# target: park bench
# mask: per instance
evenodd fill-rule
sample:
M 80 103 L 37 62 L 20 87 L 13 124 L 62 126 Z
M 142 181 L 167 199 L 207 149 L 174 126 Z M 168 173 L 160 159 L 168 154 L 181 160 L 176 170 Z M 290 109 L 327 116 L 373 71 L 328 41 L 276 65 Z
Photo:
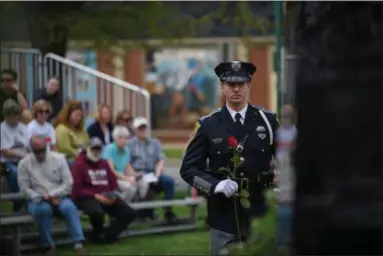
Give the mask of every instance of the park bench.
M 162 233 L 169 232 L 173 232 L 193 230 L 197 227 L 197 210 L 200 204 L 204 202 L 203 198 L 197 197 L 199 198 L 188 198 L 169 201 L 152 201 L 132 203 L 131 207 L 136 210 L 161 208 L 165 207 L 186 206 L 190 208 L 189 216 L 180 219 L 183 220 L 172 225 L 170 224 L 165 225 L 159 221 L 155 222 L 147 223 L 149 226 L 139 222 L 132 223 L 127 230 L 122 233 L 120 237 L 136 236 Z M 33 225 L 34 223 L 33 217 L 27 213 L 3 215 L 0 220 L 0 228 L 5 228 L 10 231 L 10 235 L 6 237 L 12 239 L 13 256 L 19 256 L 22 251 L 27 251 L 37 249 L 41 247 L 39 240 L 39 236 L 38 232 L 32 232 L 22 233 L 21 228 L 26 225 Z M 54 228 L 53 233 L 57 247 L 58 246 L 72 243 L 70 239 L 67 235 L 67 230 L 65 226 L 60 228 Z M 0 196 L 0 201 L 20 200 L 24 198 L 21 194 L 17 193 L 18 194 L 4 194 Z M 83 227 L 85 233 L 90 232 L 90 226 Z

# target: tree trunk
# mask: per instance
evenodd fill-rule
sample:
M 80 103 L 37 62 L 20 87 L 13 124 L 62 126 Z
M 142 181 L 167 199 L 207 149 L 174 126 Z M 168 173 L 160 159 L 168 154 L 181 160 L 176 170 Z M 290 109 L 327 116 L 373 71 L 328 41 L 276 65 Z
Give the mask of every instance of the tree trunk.
M 65 58 L 67 48 L 69 28 L 70 24 L 64 23 L 68 21 L 62 18 L 65 17 L 75 16 L 82 11 L 82 6 L 87 2 L 79 1 L 77 2 L 25 2 L 21 3 L 28 21 L 27 24 L 30 35 L 31 42 L 33 47 L 41 50 L 42 54 L 50 53 L 54 53 Z
M 67 48 L 68 36 L 68 27 L 64 24 L 59 24 L 59 18 L 54 13 L 46 14 L 41 7 L 34 5 L 26 5 L 27 10 L 25 11 L 27 18 L 27 25 L 30 36 L 31 44 L 32 48 L 39 49 L 43 55 L 49 53 L 53 53 L 65 57 L 66 52 Z
M 62 23 L 60 17 L 61 17 L 60 8 L 64 8 L 61 3 L 50 3 L 28 2 L 22 4 L 27 20 L 27 26 L 30 38 L 32 48 L 40 50 L 41 54 L 44 56 L 49 53 L 53 53 L 62 57 L 66 56 L 69 29 L 67 25 Z M 63 65 L 56 61 L 53 66 L 50 62 L 43 62 L 47 71 L 45 79 L 54 76 L 58 77 L 61 85 L 59 91 L 63 98 L 63 86 L 67 86 L 63 82 Z
M 296 162 L 297 181 L 296 185 L 295 244 L 296 255 L 382 255 L 382 160 L 382 115 L 381 111 L 382 81 L 382 3 L 330 3 L 304 2 L 302 6 L 296 29 L 296 48 L 299 59 L 296 85 L 297 89 L 298 125 L 299 136 L 297 141 Z

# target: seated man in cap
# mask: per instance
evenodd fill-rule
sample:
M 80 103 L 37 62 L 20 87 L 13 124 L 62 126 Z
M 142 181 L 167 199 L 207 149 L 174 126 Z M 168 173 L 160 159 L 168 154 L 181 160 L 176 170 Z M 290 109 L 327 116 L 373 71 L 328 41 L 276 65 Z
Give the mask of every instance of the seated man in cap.
M 91 240 L 96 243 L 112 243 L 117 241 L 119 236 L 134 219 L 135 215 L 134 210 L 123 201 L 121 199 L 117 189 L 118 189 L 116 176 L 110 168 L 107 161 L 102 158 L 103 142 L 98 138 L 92 138 L 87 149 L 78 156 L 72 166 L 72 174 L 74 182 L 72 193 L 72 197 L 79 208 L 89 215 L 90 221 L 93 228 L 91 236 Z M 110 223 L 109 227 L 104 230 L 104 212 L 114 217 Z
M 73 180 L 66 160 L 63 154 L 47 150 L 47 143 L 45 138 L 41 136 L 33 136 L 30 140 L 30 146 L 32 153 L 27 155 L 24 159 L 21 160 L 18 166 L 18 181 L 21 192 L 28 198 L 28 212 L 35 218 L 43 245 L 46 250 L 48 255 L 52 255 L 55 249 L 52 233 L 52 215 L 58 215 L 64 218 L 66 222 L 77 253 L 82 256 L 84 252 L 82 244 L 84 237 L 79 214 L 77 209 L 69 197 L 72 189 Z
M 129 135 L 128 129 L 124 126 L 116 126 L 114 129 L 112 134 L 114 142 L 106 146 L 104 150 L 103 157 L 106 161 L 107 160 L 111 169 L 115 174 L 117 178 L 117 182 L 122 198 L 126 203 L 130 203 L 137 195 L 139 199 L 145 199 L 147 193 L 149 188 L 149 183 L 145 182 L 141 177 L 141 173 L 137 173 L 131 168 L 130 163 L 130 154 L 129 150 L 127 146 L 127 142 Z
M 175 183 L 172 177 L 164 173 L 165 156 L 160 142 L 154 138 L 148 137 L 148 122 L 146 118 L 142 117 L 136 117 L 133 122 L 133 127 L 137 136 L 128 141 L 128 145 L 131 156 L 131 165 L 135 172 L 144 172 L 144 179 L 146 174 L 153 174 L 156 176 L 156 180 L 151 179 L 150 182 L 154 185 L 154 187 L 164 191 L 165 195 L 165 200 L 173 200 L 175 191 Z M 173 221 L 176 219 L 171 207 L 165 209 L 165 219 L 168 221 Z
M 0 125 L 1 129 L 0 134 L 1 140 L 0 144 L 1 150 L 1 162 L 5 164 L 6 167 L 9 172 L 9 181 L 10 191 L 14 193 L 19 192 L 19 188 L 17 182 L 17 165 L 20 160 L 26 156 L 28 150 L 29 142 L 29 138 L 27 126 L 23 124 L 20 120 L 20 109 L 18 103 L 12 99 L 7 99 L 4 103 L 2 110 L 2 116 L 4 117 L 4 121 Z M 13 207 L 13 210 L 16 211 L 20 210 L 23 205 L 21 202 L 16 202 Z

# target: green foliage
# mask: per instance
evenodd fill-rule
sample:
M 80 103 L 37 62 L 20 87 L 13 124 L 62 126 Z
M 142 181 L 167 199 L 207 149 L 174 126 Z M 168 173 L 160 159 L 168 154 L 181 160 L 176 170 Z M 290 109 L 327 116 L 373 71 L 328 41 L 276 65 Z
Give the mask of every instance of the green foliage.
M 262 32 L 266 32 L 271 25 L 264 19 L 255 15 L 248 6 L 251 3 L 245 2 L 238 2 L 234 8 L 226 2 L 221 2 L 220 6 L 214 10 L 208 11 L 201 17 L 197 18 L 182 14 L 182 9 L 185 8 L 183 3 L 146 1 L 142 2 L 116 2 L 113 4 L 109 4 L 104 8 L 96 7 L 96 8 L 73 6 L 63 3 L 57 3 L 57 5 L 52 5 L 49 11 L 41 11 L 42 6 L 36 4 L 40 11 L 36 11 L 30 10 L 29 15 L 34 15 L 34 22 L 38 22 L 42 24 L 50 31 L 59 26 L 66 26 L 69 30 L 70 39 L 89 40 L 93 42 L 93 46 L 100 48 L 109 47 L 113 45 L 128 47 L 140 47 L 145 46 L 144 40 L 140 40 L 143 33 L 149 38 L 158 39 L 162 45 L 171 44 L 176 40 L 178 44 L 184 38 L 191 38 L 196 36 L 198 30 L 207 26 L 211 26 L 214 21 L 219 21 L 223 24 L 228 24 L 230 19 L 234 27 L 238 27 L 244 28 L 245 33 L 239 34 L 240 37 L 246 38 L 251 30 L 256 29 Z M 13 8 L 19 4 L 19 8 L 23 3 L 10 3 L 5 5 L 7 8 L 2 8 L 1 13 L 13 14 L 8 8 Z M 133 39 L 134 42 L 125 43 L 121 45 L 121 38 L 128 37 Z M 49 38 L 56 38 L 56 36 L 49 36 Z M 24 10 L 29 9 L 23 6 Z

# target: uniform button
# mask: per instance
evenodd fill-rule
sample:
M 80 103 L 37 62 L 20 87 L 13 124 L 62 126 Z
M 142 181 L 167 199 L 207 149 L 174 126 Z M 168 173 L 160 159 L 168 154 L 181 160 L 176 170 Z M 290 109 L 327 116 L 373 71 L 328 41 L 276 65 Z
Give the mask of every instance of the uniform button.
M 263 152 L 264 152 L 264 149 L 260 150 Z
M 220 153 L 220 151 L 217 151 L 218 156 Z
M 241 172 L 240 175 L 242 178 L 244 175 L 244 173 Z

